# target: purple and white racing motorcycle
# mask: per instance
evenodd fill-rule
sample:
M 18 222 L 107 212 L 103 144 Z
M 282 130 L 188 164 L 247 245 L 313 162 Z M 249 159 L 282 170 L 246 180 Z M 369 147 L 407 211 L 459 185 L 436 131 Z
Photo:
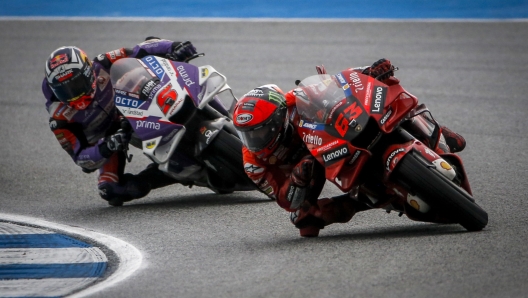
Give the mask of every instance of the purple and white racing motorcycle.
M 131 144 L 141 149 L 146 156 L 159 165 L 160 170 L 184 184 L 206 187 L 220 194 L 241 191 L 257 190 L 255 184 L 248 178 L 243 169 L 241 143 L 232 122 L 232 112 L 237 100 L 227 83 L 226 77 L 208 65 L 199 67 L 154 56 L 148 56 L 141 59 L 125 58 L 116 61 L 111 68 L 111 79 L 115 92 L 114 101 L 121 114 L 127 119 L 133 131 Z

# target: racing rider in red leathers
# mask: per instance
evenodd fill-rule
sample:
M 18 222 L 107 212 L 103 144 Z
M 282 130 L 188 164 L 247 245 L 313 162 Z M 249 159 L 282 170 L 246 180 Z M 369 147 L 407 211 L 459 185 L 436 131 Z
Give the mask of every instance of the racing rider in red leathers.
M 299 119 L 295 107 L 296 102 L 295 89 L 285 94 L 278 86 L 271 84 L 253 89 L 242 97 L 238 102 L 234 112 L 234 124 L 244 145 L 243 152 L 244 168 L 247 174 L 258 186 L 260 190 L 276 201 L 279 206 L 290 212 L 290 218 L 292 222 L 300 231 L 300 235 L 306 237 L 318 236 L 320 229 L 329 224 L 348 222 L 356 212 L 371 209 L 367 205 L 355 200 L 350 199 L 350 195 L 346 194 L 331 198 L 318 198 L 326 181 L 324 167 L 315 160 L 294 128 Z M 363 72 L 383 82 L 389 79 L 394 79 L 392 66 L 389 60 L 381 59 L 369 67 L 357 68 Z M 452 152 L 461 151 L 465 146 L 465 140 L 459 135 L 443 127 L 447 143 L 450 147 Z
M 46 107 L 50 115 L 49 125 L 61 146 L 84 171 L 89 173 L 99 169 L 98 188 L 100 196 L 114 206 L 118 206 L 127 201 L 145 196 L 153 189 L 178 182 L 165 175 L 153 164 L 137 175 L 124 174 L 126 159 L 123 149 L 127 148 L 130 135 L 120 130 L 120 118 L 113 99 L 114 92 L 110 80 L 110 68 L 115 61 L 125 57 L 140 58 L 150 55 L 165 57 L 176 61 L 185 62 L 197 54 L 195 47 L 190 42 L 180 43 L 149 36 L 146 41 L 131 48 L 121 48 L 98 56 L 91 61 L 83 50 L 72 46 L 61 47 L 53 51 L 46 62 L 45 77 L 42 83 L 42 91 L 46 99 Z

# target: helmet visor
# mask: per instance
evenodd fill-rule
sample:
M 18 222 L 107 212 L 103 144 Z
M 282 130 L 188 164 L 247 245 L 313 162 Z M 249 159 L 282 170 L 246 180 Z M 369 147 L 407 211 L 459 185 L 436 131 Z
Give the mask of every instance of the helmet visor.
M 283 124 L 284 119 L 280 120 L 279 117 L 274 117 L 272 116 L 266 123 L 260 126 L 252 128 L 246 129 L 241 128 L 237 126 L 237 132 L 242 142 L 250 151 L 255 152 L 261 151 L 272 144 L 278 135 Z
M 68 103 L 73 102 L 81 98 L 86 95 L 90 95 L 94 90 L 94 85 L 95 79 L 92 71 L 89 76 L 85 76 L 82 72 L 72 72 L 73 74 L 72 78 L 67 78 L 54 84 L 50 84 L 50 86 L 55 95 L 61 102 Z

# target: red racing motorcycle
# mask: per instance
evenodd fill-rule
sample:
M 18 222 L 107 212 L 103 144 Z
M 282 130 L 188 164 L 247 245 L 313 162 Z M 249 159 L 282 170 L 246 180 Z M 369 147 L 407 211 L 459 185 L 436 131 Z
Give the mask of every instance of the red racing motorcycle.
M 324 68 L 317 67 L 319 74 L 305 79 L 298 84 L 296 105 L 300 118 L 296 128 L 312 155 L 324 166 L 326 179 L 353 198 L 371 207 L 404 213 L 413 220 L 446 223 L 458 223 L 471 232 L 481 230 L 488 224 L 488 214 L 473 200 L 471 188 L 460 156 L 450 152 L 442 133 L 442 129 L 424 104 L 418 104 L 418 99 L 402 87 L 397 79 L 391 77 L 385 84 L 354 69 L 348 69 L 334 75 L 325 74 Z

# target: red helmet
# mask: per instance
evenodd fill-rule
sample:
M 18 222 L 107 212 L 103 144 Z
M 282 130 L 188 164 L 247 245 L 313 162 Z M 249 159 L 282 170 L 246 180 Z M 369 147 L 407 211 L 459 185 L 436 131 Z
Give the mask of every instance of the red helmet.
M 76 47 L 70 46 L 65 47 L 61 47 L 52 52 L 46 62 L 46 67 L 45 71 L 47 82 L 57 99 L 66 104 L 76 109 L 81 110 L 85 109 L 92 102 L 95 92 L 96 81 L 92 63 L 84 51 Z
M 277 86 L 271 84 L 255 88 L 243 96 L 238 102 L 234 110 L 234 124 L 240 138 L 245 147 L 262 158 L 267 157 L 275 150 L 285 133 L 285 129 L 288 124 L 286 120 L 287 114 L 287 109 L 286 102 L 283 91 Z

